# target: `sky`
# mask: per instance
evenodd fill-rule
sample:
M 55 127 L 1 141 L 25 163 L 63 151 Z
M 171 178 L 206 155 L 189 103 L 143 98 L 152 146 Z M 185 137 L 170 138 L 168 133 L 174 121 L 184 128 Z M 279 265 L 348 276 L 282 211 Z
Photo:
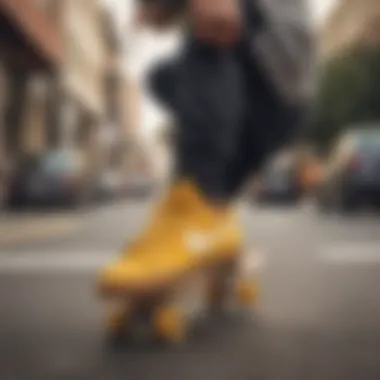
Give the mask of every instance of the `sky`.
M 313 16 L 314 20 L 318 26 L 320 26 L 331 11 L 339 2 L 339 0 L 312 0 L 310 1 L 311 5 L 311 9 L 313 13 Z
M 126 35 L 126 41 L 125 69 L 128 74 L 134 77 L 143 85 L 146 71 L 159 59 L 169 55 L 174 51 L 178 43 L 177 36 L 172 33 L 159 35 L 145 31 L 136 33 L 131 29 L 134 9 L 134 0 L 103 0 L 113 9 L 120 31 Z M 151 135 L 153 131 L 169 117 L 158 107 L 148 92 L 144 91 L 143 96 L 143 105 L 142 132 L 147 136 Z M 340 0 L 309 0 L 311 8 L 313 21 L 317 27 L 321 26 L 329 13 Z

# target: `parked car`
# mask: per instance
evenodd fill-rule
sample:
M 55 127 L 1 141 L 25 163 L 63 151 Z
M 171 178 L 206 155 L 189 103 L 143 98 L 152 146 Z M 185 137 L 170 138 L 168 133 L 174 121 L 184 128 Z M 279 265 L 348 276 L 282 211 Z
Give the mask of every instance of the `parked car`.
M 93 197 L 98 201 L 102 201 L 109 200 L 121 197 L 126 189 L 125 181 L 122 175 L 119 171 L 107 170 L 101 172 L 97 178 L 95 179 L 95 183 L 93 187 Z
M 343 211 L 351 211 L 366 203 L 374 205 L 380 205 L 380 130 L 368 129 L 362 130 L 354 130 L 345 134 L 339 139 L 332 152 L 326 166 L 324 177 L 317 191 L 317 203 L 320 209 L 324 211 L 332 210 Z
M 31 156 L 25 157 L 19 162 L 17 170 L 11 175 L 10 186 L 9 202 L 11 206 L 38 205 L 57 205 L 74 206 L 83 204 L 88 200 L 89 192 L 85 172 L 85 168 L 83 156 L 75 150 L 69 149 L 61 149 L 48 152 L 40 156 Z
M 149 176 L 141 174 L 136 174 L 131 176 L 126 179 L 124 194 L 129 197 L 145 198 L 149 197 L 154 194 L 155 188 L 155 181 Z
M 276 160 L 270 163 L 264 170 L 257 184 L 254 194 L 254 200 L 260 203 L 267 203 L 276 202 L 284 203 L 297 201 L 300 195 L 300 190 L 296 168 L 293 166 L 291 161 L 287 160 Z
M 0 162 L 0 212 L 3 211 L 6 206 L 8 202 L 9 188 L 9 171 L 5 164 L 4 164 Z

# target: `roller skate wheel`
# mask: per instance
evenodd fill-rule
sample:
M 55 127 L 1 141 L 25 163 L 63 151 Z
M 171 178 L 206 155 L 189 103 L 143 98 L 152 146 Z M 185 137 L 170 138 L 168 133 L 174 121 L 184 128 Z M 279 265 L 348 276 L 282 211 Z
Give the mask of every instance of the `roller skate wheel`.
M 258 289 L 257 284 L 250 282 L 242 282 L 237 285 L 237 300 L 240 306 L 244 307 L 248 307 L 251 306 L 256 303 L 256 302 L 258 298 Z
M 128 317 L 128 312 L 125 310 L 116 310 L 111 313 L 110 314 L 107 321 L 107 328 L 110 335 L 115 336 L 124 335 L 127 331 L 130 326 L 130 321 Z
M 209 308 L 214 309 L 218 309 L 222 307 L 225 301 L 226 297 L 226 291 L 222 286 L 218 286 L 214 285 L 209 288 L 207 295 L 207 303 Z
M 154 330 L 156 335 L 158 339 L 171 343 L 178 344 L 184 342 L 186 337 L 187 327 L 186 318 L 180 310 L 172 308 L 162 308 L 157 310 L 154 318 Z

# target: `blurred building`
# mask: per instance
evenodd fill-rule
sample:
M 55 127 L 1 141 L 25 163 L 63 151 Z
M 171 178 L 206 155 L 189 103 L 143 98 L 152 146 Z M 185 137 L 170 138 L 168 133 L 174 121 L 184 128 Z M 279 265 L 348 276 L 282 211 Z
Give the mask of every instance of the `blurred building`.
M 380 0 L 341 0 L 326 22 L 323 29 L 321 39 L 321 52 L 323 58 L 328 58 L 358 43 L 380 44 Z
M 0 34 L 1 42 L 0 51 L 1 111 L 0 128 L 4 143 L 0 148 L 0 158 L 11 160 L 29 149 L 38 148 L 43 139 L 43 134 L 37 127 L 41 125 L 40 120 L 46 117 L 49 104 L 49 99 L 46 95 L 51 80 L 41 80 L 41 78 L 53 78 L 63 61 L 64 54 L 63 42 L 56 24 L 57 8 L 51 4 L 48 8 L 46 2 L 33 0 L 0 0 Z M 33 118 L 27 118 L 28 111 L 33 109 Z M 29 126 L 33 126 L 34 134 L 29 134 Z
M 59 102 L 58 140 L 60 144 L 78 149 L 83 153 L 91 171 L 97 171 L 101 159 L 99 155 L 100 149 L 97 143 L 97 136 L 101 128 L 106 128 L 105 120 L 106 114 L 105 80 L 107 57 L 108 52 L 107 45 L 109 41 L 105 29 L 103 4 L 98 0 L 48 0 L 60 2 L 60 11 L 59 22 L 64 44 L 64 62 L 59 79 L 61 91 L 61 97 Z
M 158 62 L 176 54 L 177 49 L 180 45 L 181 41 L 181 34 L 174 30 L 167 33 L 155 34 L 143 29 L 129 31 L 131 35 L 127 41 L 129 42 L 128 50 L 130 54 L 126 61 L 127 65 L 128 78 L 130 82 L 130 92 L 135 100 L 129 103 L 132 109 L 130 116 L 135 115 L 134 121 L 132 123 L 133 137 L 136 145 L 134 160 L 135 167 L 140 168 L 146 172 L 153 178 L 160 180 L 164 180 L 170 170 L 170 160 L 172 147 L 163 136 L 166 132 L 166 125 L 171 124 L 171 115 L 157 103 L 155 97 L 146 85 L 146 81 L 147 75 L 152 67 Z
M 112 33 L 112 23 L 102 1 L 94 0 L 0 0 L 0 21 L 2 43 L 0 77 L 6 85 L 2 87 L 2 111 L 6 145 L 11 154 L 11 159 L 23 154 L 39 154 L 48 149 L 63 146 L 77 148 L 88 155 L 88 162 L 97 163 L 97 137 L 99 130 L 110 127 L 107 117 L 115 124 L 118 120 L 117 112 L 112 107 L 116 102 L 113 88 L 117 87 L 118 78 L 112 77 L 111 67 L 116 65 L 116 43 Z
M 130 50 L 131 42 L 134 42 L 133 23 L 133 17 L 128 17 L 128 7 L 134 4 L 126 2 L 121 4 L 118 0 L 105 0 L 107 6 L 106 28 L 108 39 L 108 47 L 105 84 L 106 88 L 106 117 L 108 126 L 102 140 L 108 142 L 102 145 L 108 145 L 106 149 L 106 163 L 111 170 L 116 170 L 126 179 L 140 173 L 147 173 L 148 166 L 145 153 L 141 143 L 141 137 L 143 116 L 142 101 L 142 85 L 132 76 L 128 72 L 126 68 L 136 52 Z
M 107 8 L 104 17 L 103 23 L 106 40 L 107 53 L 106 55 L 104 79 L 105 103 L 105 124 L 100 132 L 98 136 L 100 144 L 103 148 L 102 155 L 102 163 L 104 170 L 118 171 L 121 175 L 124 171 L 126 162 L 130 154 L 129 143 L 134 125 L 138 116 L 134 114 L 135 107 L 130 107 L 136 100 L 135 92 L 131 91 L 128 79 L 124 71 L 124 39 L 123 30 L 119 28 L 116 22 L 116 14 L 112 12 L 112 8 Z
M 144 133 L 145 122 L 144 94 L 142 81 L 128 71 L 128 61 L 133 61 L 136 67 L 142 66 L 137 58 L 144 55 L 147 50 L 134 35 L 132 19 L 122 18 L 119 0 L 0 0 L 0 30 L 1 34 L 0 57 L 0 173 L 4 162 L 10 162 L 14 168 L 22 166 L 25 158 L 39 156 L 47 151 L 66 147 L 79 152 L 87 163 L 89 175 L 117 168 L 123 169 L 125 175 L 143 174 L 151 176 L 163 154 L 146 142 L 148 133 Z M 125 35 L 126 29 L 130 31 L 130 35 Z
M 133 142 L 139 128 L 140 113 L 139 108 L 141 88 L 130 81 L 125 72 L 125 38 L 117 9 L 104 0 L 0 0 L 0 30 L 1 34 L 0 59 L 0 172 L 4 162 L 10 162 L 15 169 L 20 162 L 19 158 L 40 155 L 51 149 L 66 147 L 79 152 L 87 163 L 88 175 L 96 175 L 101 171 L 123 166 L 134 154 Z
M 123 110 L 125 121 L 125 127 L 126 147 L 127 151 L 125 165 L 125 174 L 132 177 L 139 174 L 150 175 L 151 173 L 151 166 L 148 158 L 152 156 L 152 152 L 147 147 L 146 140 L 143 135 L 143 92 L 141 83 L 132 76 L 127 74 L 124 79 L 123 98 Z

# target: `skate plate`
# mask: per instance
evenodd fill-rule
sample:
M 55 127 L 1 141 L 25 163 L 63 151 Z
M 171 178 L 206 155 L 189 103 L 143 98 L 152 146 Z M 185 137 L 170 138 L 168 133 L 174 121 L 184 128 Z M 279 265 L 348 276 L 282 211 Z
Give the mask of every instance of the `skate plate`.
M 216 263 L 212 263 L 192 271 L 169 283 L 163 283 L 159 285 L 139 289 L 119 291 L 105 295 L 113 302 L 108 320 L 107 337 L 113 342 L 117 343 L 127 340 L 155 340 L 168 343 L 177 344 L 184 343 L 197 321 L 202 320 L 210 311 L 231 309 L 249 309 L 256 303 L 258 292 L 255 273 L 246 270 L 239 256 Z

